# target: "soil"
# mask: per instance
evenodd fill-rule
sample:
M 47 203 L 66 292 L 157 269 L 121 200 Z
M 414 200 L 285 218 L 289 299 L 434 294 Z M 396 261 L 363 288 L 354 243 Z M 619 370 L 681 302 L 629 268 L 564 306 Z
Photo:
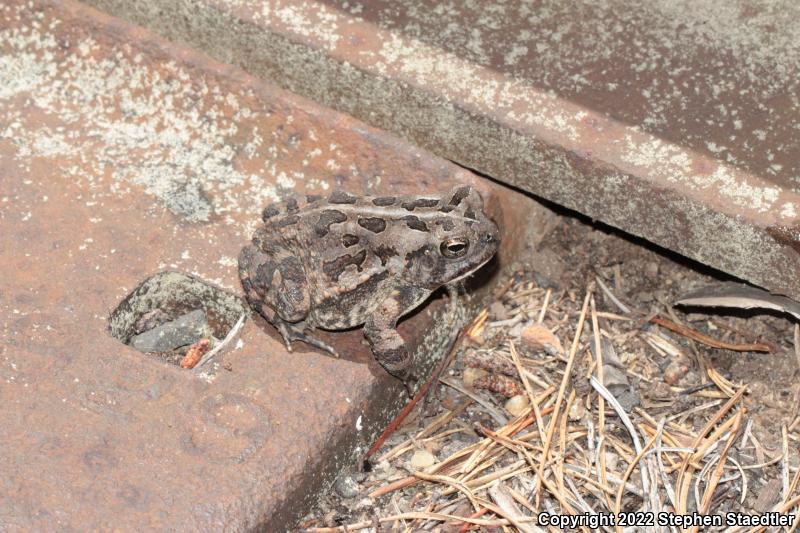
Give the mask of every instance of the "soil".
M 533 253 L 529 264 L 521 266 L 487 305 L 484 324 L 469 331 L 438 385 L 371 459 L 369 472 L 360 471 L 359 465 L 341 475 L 332 489 L 299 526 L 313 531 L 385 531 L 464 531 L 470 524 L 440 516 L 474 517 L 473 531 L 534 531 L 534 508 L 564 514 L 564 502 L 578 515 L 582 508 L 605 513 L 613 510 L 597 488 L 565 466 L 596 465 L 597 456 L 586 444 L 606 430 L 605 466 L 608 486 L 616 492 L 621 477 L 634 484 L 643 483 L 639 466 L 625 473 L 635 454 L 630 433 L 607 403 L 600 422 L 597 393 L 586 378 L 597 374 L 593 319 L 597 319 L 606 385 L 639 430 L 639 439 L 645 443 L 663 418 L 674 447 L 692 448 L 697 439 L 711 446 L 698 465 L 679 468 L 686 453 L 663 452 L 667 470 L 654 477 L 658 492 L 653 501 L 627 491 L 620 500 L 620 510 L 675 511 L 674 502 L 682 511 L 762 513 L 791 498 L 797 481 L 800 384 L 792 318 L 775 312 L 673 307 L 678 297 L 696 288 L 731 281 L 729 277 L 648 244 L 574 216 L 561 216 Z M 520 415 L 501 392 L 522 394 L 516 404 L 527 402 L 526 388 L 512 361 L 511 344 L 528 374 L 534 397 L 553 389 L 539 407 L 560 405 L 562 431 L 555 431 L 547 456 L 562 467 L 550 466 L 550 486 L 539 487 L 531 469 L 539 465 L 523 452 L 541 457 L 543 442 L 530 407 Z M 651 322 L 656 316 L 729 344 L 766 343 L 772 354 L 714 348 Z M 685 498 L 669 496 L 662 477 L 678 488 L 680 471 L 695 475 Z M 464 472 L 462 449 L 495 444 L 487 457 L 469 455 L 477 472 Z M 588 291 L 593 295 L 595 312 L 588 305 L 574 358 L 569 354 Z M 477 484 L 476 478 L 520 464 L 514 473 L 493 483 Z M 506 451 L 496 437 L 508 430 L 515 440 Z M 414 471 L 430 477 L 395 489 L 391 486 L 413 478 Z M 744 388 L 743 396 L 725 411 L 725 402 Z M 560 349 L 540 340 L 551 333 Z M 555 396 L 563 380 L 565 384 L 562 403 Z M 721 458 L 724 465 L 715 483 L 714 471 Z M 497 493 L 500 488 L 512 496 L 510 504 Z M 571 358 L 572 368 L 567 381 L 562 378 Z M 611 293 L 629 312 L 617 305 L 607 293 Z M 542 415 L 545 429 L 551 416 Z M 479 371 L 465 365 L 483 365 Z M 728 423 L 717 435 L 714 430 Z

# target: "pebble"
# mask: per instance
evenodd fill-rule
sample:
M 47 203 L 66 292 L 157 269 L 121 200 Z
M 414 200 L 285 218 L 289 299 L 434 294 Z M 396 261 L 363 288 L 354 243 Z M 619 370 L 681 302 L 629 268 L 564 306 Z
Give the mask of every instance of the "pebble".
M 456 408 L 463 400 L 463 395 L 457 391 L 454 390 L 448 387 L 444 392 L 444 396 L 442 399 L 442 406 L 448 410 L 452 410 Z
M 185 314 L 171 321 L 144 332 L 131 338 L 129 344 L 136 349 L 142 352 L 164 352 L 195 343 L 203 337 L 207 324 L 205 313 L 201 308 Z
M 603 364 L 603 384 L 608 388 L 619 387 L 628 388 L 629 384 L 627 376 L 624 372 L 613 366 Z
M 490 315 L 497 321 L 505 320 L 509 318 L 509 314 L 507 308 L 502 302 L 496 301 L 490 305 L 489 310 Z
M 487 371 L 483 369 L 468 367 L 464 369 L 462 376 L 462 380 L 464 384 L 471 387 L 474 383 L 477 380 L 488 375 Z
M 334 490 L 341 498 L 354 498 L 360 494 L 359 486 L 355 479 L 349 475 L 343 474 L 337 478 L 334 484 Z
M 577 401 L 572 404 L 569 411 L 568 416 L 571 421 L 577 421 L 582 419 L 586 413 L 586 409 L 582 401 Z
M 548 329 L 538 324 L 531 324 L 523 329 L 521 333 L 521 342 L 531 349 L 538 350 L 542 349 L 550 355 L 563 355 L 564 351 L 559 339 Z
M 519 416 L 525 411 L 529 404 L 528 396 L 522 395 L 515 395 L 507 400 L 505 403 L 505 408 L 508 412 L 514 416 Z
M 681 379 L 687 375 L 689 367 L 681 362 L 671 362 L 663 372 L 663 378 L 665 383 L 673 386 L 678 384 Z
M 648 262 L 645 266 L 644 270 L 647 277 L 653 280 L 657 279 L 659 270 L 659 265 L 655 262 Z
M 415 451 L 411 458 L 410 462 L 410 466 L 412 470 L 422 470 L 431 466 L 436 463 L 436 457 L 432 453 L 424 449 L 420 449 Z
M 611 472 L 615 472 L 618 468 L 619 458 L 616 454 L 612 452 L 606 451 L 605 456 L 605 462 L 606 470 Z
M 619 392 L 611 391 L 619 403 L 626 412 L 632 411 L 634 407 L 641 405 L 641 398 L 638 389 L 627 389 Z

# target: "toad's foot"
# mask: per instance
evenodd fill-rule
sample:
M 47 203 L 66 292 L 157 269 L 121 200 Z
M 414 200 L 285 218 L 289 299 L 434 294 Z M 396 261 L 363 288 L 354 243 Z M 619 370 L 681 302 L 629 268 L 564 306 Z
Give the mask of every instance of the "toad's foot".
M 280 320 L 276 325 L 284 341 L 287 351 L 292 352 L 291 343 L 296 340 L 301 341 L 312 346 L 329 353 L 338 358 L 339 354 L 333 347 L 307 333 L 302 325 L 287 323 Z

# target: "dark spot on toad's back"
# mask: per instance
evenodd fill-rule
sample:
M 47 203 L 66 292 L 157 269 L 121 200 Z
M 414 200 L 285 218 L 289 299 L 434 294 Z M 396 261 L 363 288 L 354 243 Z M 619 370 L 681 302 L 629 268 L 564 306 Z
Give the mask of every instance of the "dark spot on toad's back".
M 347 254 L 342 255 L 331 261 L 324 262 L 322 268 L 327 277 L 332 281 L 337 281 L 348 265 L 355 265 L 360 272 L 362 269 L 362 265 L 366 258 L 366 250 L 362 250 L 357 254 L 353 255 Z
M 437 219 L 435 223 L 440 226 L 446 231 L 451 231 L 455 228 L 455 224 L 450 219 L 446 218 L 439 218 L 441 219 Z
M 421 219 L 416 216 L 412 215 L 404 216 L 404 220 L 409 228 L 418 231 L 425 232 L 429 232 L 427 225 Z
M 345 247 L 349 247 L 359 243 L 359 237 L 355 235 L 349 234 L 344 234 L 342 237 L 342 243 Z
M 364 217 L 358 219 L 358 224 L 365 229 L 374 233 L 379 233 L 383 232 L 386 228 L 386 221 L 381 218 L 375 217 Z
M 322 199 L 321 195 L 309 194 L 307 195 L 306 196 L 306 202 L 310 204 L 318 201 Z
M 294 213 L 298 211 L 298 203 L 296 198 L 293 197 L 286 199 L 285 203 L 287 210 L 288 213 Z
M 354 204 L 357 200 L 355 196 L 349 194 L 343 191 L 333 191 L 329 197 L 328 201 L 332 204 Z
M 258 266 L 256 270 L 253 282 L 257 285 L 266 289 L 270 287 L 273 279 L 275 269 L 277 268 L 277 264 L 272 261 L 266 261 Z
M 470 187 L 466 186 L 460 188 L 456 190 L 452 197 L 450 201 L 450 205 L 456 206 L 460 204 L 464 198 L 468 196 L 470 192 Z
M 455 208 L 455 206 L 449 205 L 444 205 L 438 210 L 443 213 L 447 213 L 452 212 Z
M 262 215 L 262 220 L 266 222 L 269 219 L 280 214 L 280 210 L 278 208 L 275 204 L 270 204 L 263 210 Z
M 321 212 L 315 228 L 316 235 L 323 238 L 329 231 L 330 225 L 343 222 L 347 220 L 346 216 L 342 211 L 328 209 Z
M 302 262 L 297 257 L 290 256 L 281 260 L 280 265 L 280 270 L 283 278 L 296 281 L 304 279 L 305 275 Z
M 417 199 L 412 201 L 404 202 L 400 206 L 409 211 L 413 211 L 417 208 L 430 208 L 438 206 L 440 200 L 436 199 L 427 199 L 423 198 L 421 199 Z
M 389 258 L 399 255 L 395 247 L 381 244 L 375 248 L 374 252 L 377 257 L 381 260 L 382 266 L 385 266 Z
M 396 201 L 396 197 L 390 196 L 392 197 L 378 197 L 373 199 L 372 202 L 375 206 L 389 206 L 393 205 Z
M 275 223 L 275 227 L 280 228 L 286 227 L 298 223 L 301 218 L 297 215 L 290 215 L 279 221 Z

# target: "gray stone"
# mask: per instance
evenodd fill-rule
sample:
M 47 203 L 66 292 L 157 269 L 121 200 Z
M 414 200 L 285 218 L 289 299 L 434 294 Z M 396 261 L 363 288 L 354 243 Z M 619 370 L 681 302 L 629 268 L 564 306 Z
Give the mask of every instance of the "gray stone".
M 359 486 L 353 477 L 345 473 L 337 478 L 334 484 L 334 491 L 340 496 L 344 498 L 354 498 L 360 493 Z
M 207 325 L 206 317 L 203 310 L 197 309 L 183 315 L 173 320 L 131 338 L 129 344 L 138 350 L 144 352 L 163 352 L 194 343 L 202 338 Z

